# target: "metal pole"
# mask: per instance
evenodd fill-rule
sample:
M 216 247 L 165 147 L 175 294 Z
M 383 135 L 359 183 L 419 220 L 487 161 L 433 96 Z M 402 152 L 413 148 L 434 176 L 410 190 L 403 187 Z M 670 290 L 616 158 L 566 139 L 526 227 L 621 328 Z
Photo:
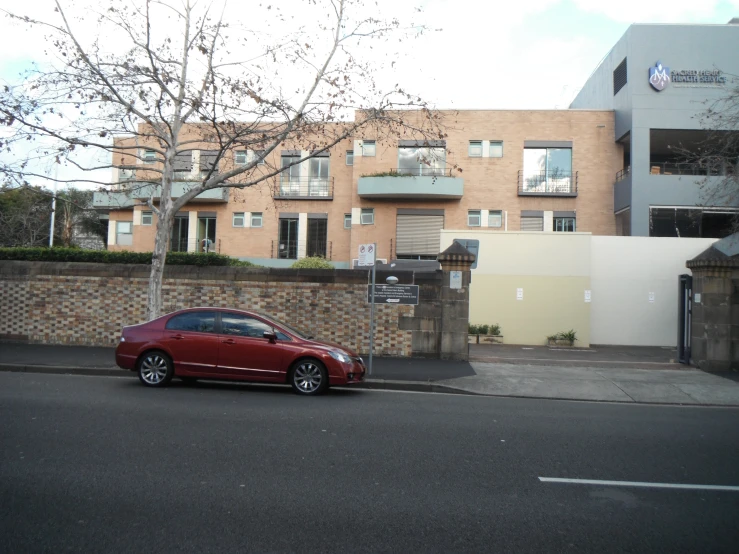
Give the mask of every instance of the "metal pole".
M 375 302 L 374 304 L 375 296 L 376 270 L 376 244 L 374 244 L 375 258 L 372 268 L 371 303 L 370 328 L 369 360 L 368 374 L 372 376 L 373 358 L 374 336 L 375 308 Z
M 57 183 L 55 179 L 54 186 L 54 194 L 52 202 L 51 219 L 50 223 L 50 227 L 49 248 L 53 247 L 54 234 L 55 220 L 55 216 L 57 196 Z

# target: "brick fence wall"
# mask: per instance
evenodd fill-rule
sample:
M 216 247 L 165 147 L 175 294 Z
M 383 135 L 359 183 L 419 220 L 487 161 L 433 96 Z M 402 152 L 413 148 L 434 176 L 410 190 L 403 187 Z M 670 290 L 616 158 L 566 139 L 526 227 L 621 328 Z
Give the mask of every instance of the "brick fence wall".
M 70 344 L 111 346 L 117 343 L 122 326 L 144 322 L 149 267 L 141 265 L 114 265 L 70 263 L 2 261 L 0 265 L 0 338 L 50 344 Z M 163 286 L 163 301 L 165 312 L 195 306 L 217 306 L 260 311 L 309 331 L 318 338 L 335 342 L 362 353 L 368 352 L 370 307 L 366 300 L 368 272 L 353 270 L 309 270 L 171 266 L 166 268 Z M 443 303 L 444 272 L 399 276 L 402 282 L 420 284 L 421 305 L 417 307 L 401 305 L 376 305 L 375 354 L 380 355 L 466 358 L 466 352 L 442 354 Z M 378 272 L 378 283 L 384 282 L 385 275 Z

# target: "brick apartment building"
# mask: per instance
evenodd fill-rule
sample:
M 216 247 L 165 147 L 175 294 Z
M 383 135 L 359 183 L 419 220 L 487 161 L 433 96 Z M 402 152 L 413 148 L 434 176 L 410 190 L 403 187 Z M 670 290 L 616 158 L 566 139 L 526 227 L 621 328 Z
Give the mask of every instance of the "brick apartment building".
M 615 139 L 615 119 L 613 110 L 478 110 L 441 112 L 448 134 L 444 141 L 417 141 L 403 135 L 391 139 L 360 135 L 343 141 L 321 156 L 307 160 L 256 186 L 243 189 L 218 189 L 204 192 L 176 216 L 169 250 L 202 251 L 206 237 L 217 252 L 268 266 L 288 266 L 300 257 L 316 255 L 329 259 L 338 267 L 351 267 L 360 243 L 377 242 L 379 259 L 435 259 L 439 251 L 440 229 L 486 228 L 497 231 L 589 232 L 600 235 L 616 235 L 613 188 L 614 177 L 623 167 L 623 147 Z M 153 248 L 156 217 L 142 201 L 153 193 L 144 186 L 143 192 L 95 193 L 95 207 L 110 214 L 108 249 L 146 251 Z M 212 164 L 210 151 L 193 149 L 178 155 L 175 170 L 183 180 L 173 184 L 175 193 Z M 299 144 L 273 150 L 263 169 L 283 167 L 308 153 L 295 149 Z M 114 182 L 135 181 L 155 158 L 143 150 L 136 166 L 115 170 Z M 253 152 L 236 150 L 220 161 L 223 167 L 252 160 Z

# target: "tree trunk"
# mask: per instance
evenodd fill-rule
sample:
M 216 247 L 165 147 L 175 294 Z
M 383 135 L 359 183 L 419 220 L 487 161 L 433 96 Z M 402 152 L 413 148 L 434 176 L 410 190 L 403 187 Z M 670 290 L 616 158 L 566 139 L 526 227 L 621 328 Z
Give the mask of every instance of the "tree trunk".
M 170 215 L 169 210 L 161 210 L 157 223 L 156 233 L 150 273 L 147 301 L 147 320 L 152 320 L 162 315 L 162 284 L 167 252 L 170 229 Z

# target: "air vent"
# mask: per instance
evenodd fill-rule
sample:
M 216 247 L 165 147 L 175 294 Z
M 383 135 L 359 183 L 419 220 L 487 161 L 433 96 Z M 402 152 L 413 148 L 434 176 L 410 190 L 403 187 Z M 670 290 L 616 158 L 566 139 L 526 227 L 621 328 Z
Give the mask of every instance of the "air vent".
M 627 59 L 625 58 L 617 67 L 613 73 L 613 91 L 614 97 L 627 83 Z

